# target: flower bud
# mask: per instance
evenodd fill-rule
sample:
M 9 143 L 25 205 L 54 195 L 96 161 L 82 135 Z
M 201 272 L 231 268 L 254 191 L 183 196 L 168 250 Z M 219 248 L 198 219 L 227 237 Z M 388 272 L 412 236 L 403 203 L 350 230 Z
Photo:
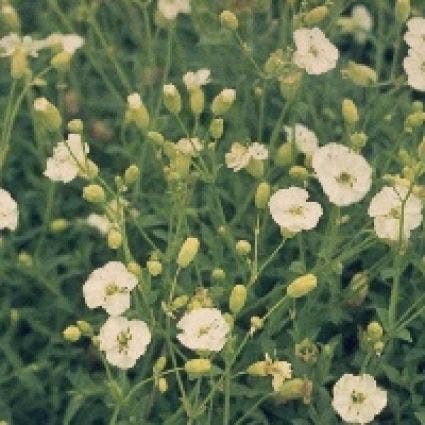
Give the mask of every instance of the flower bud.
M 292 164 L 294 160 L 294 147 L 292 142 L 286 142 L 279 147 L 276 153 L 275 159 L 275 164 L 279 166 L 288 166 Z
M 58 71 L 62 73 L 64 73 L 69 72 L 71 63 L 72 55 L 71 53 L 65 51 L 61 51 L 53 56 L 51 60 L 51 66 Z
M 33 104 L 35 117 L 43 127 L 47 130 L 51 132 L 56 132 L 60 131 L 62 123 L 62 118 L 58 109 L 44 97 L 42 97 L 34 100 Z
M 255 178 L 259 179 L 263 177 L 264 173 L 264 161 L 262 160 L 255 159 L 251 159 L 245 169 L 250 174 Z
M 251 252 L 251 245 L 249 241 L 245 240 L 238 240 L 235 247 L 237 253 L 242 256 L 247 255 Z
M 89 202 L 94 203 L 101 203 L 105 202 L 106 196 L 104 190 L 100 185 L 95 184 L 91 184 L 86 186 L 83 188 L 83 198 Z
M 355 151 L 359 151 L 366 145 L 368 138 L 368 137 L 365 133 L 361 132 L 356 132 L 350 135 L 351 148 L 352 147 Z
M 232 314 L 225 312 L 223 315 L 223 317 L 225 321 L 228 325 L 230 330 L 233 330 L 234 326 L 234 316 Z
M 204 108 L 205 99 L 203 90 L 199 87 L 195 87 L 190 90 L 190 103 L 191 111 L 192 111 L 194 115 L 198 116 L 203 112 Z
M 63 218 L 59 218 L 61 219 L 56 219 L 51 222 L 49 226 L 50 231 L 53 233 L 59 233 L 67 229 L 69 225 L 69 221 Z
M 166 378 L 162 377 L 158 379 L 157 386 L 159 392 L 161 393 L 165 393 L 168 389 L 168 384 Z
M 187 373 L 192 374 L 200 375 L 208 373 L 211 369 L 211 361 L 208 359 L 191 359 L 193 360 L 189 360 L 185 363 L 184 368 Z
M 212 120 L 210 125 L 209 130 L 210 133 L 212 138 L 216 140 L 220 139 L 222 137 L 223 133 L 224 122 L 222 118 L 216 118 Z
M 84 129 L 84 126 L 82 120 L 78 119 L 74 119 L 70 121 L 69 120 L 67 127 L 69 132 L 71 133 L 82 134 Z
M 368 293 L 369 287 L 369 280 L 368 276 L 366 272 L 361 272 L 354 275 L 351 280 L 347 289 L 345 301 L 349 306 L 357 307 L 361 305 L 364 301 Z
M 160 356 L 156 361 L 153 367 L 153 371 L 156 373 L 162 372 L 165 368 L 167 360 L 165 356 Z
M 234 31 L 238 28 L 238 19 L 234 13 L 228 10 L 224 10 L 220 15 L 220 21 L 223 28 Z
M 126 266 L 128 271 L 134 275 L 137 276 L 139 276 L 141 272 L 141 267 L 138 263 L 134 261 L 129 261 Z
M 308 364 L 314 364 L 317 362 L 319 354 L 319 350 L 316 344 L 308 338 L 306 338 L 300 343 L 295 345 L 295 355 L 299 358 L 304 362 Z
M 301 86 L 302 82 L 303 74 L 301 70 L 293 70 L 292 72 L 286 75 L 279 78 L 280 86 L 280 91 L 283 97 L 287 100 L 293 100 L 298 92 L 298 91 Z
M 414 129 L 422 126 L 425 120 L 425 112 L 420 111 L 418 112 L 414 112 L 410 114 L 407 116 L 405 121 L 404 126 L 406 133 L 412 133 Z
M 76 324 L 78 328 L 83 336 L 87 336 L 89 337 L 93 336 L 94 332 L 92 327 L 91 324 L 86 321 L 80 320 L 81 321 L 77 321 Z
M 70 342 L 76 342 L 80 339 L 81 335 L 80 329 L 76 326 L 72 325 L 70 326 L 69 326 L 63 331 L 63 335 L 64 339 Z
M 6 4 L 2 5 L 0 9 L 0 27 L 2 31 L 6 34 L 15 33 L 19 33 L 20 27 L 20 20 L 17 12 L 15 8 L 11 5 L 6 3 Z
M 317 277 L 313 274 L 307 274 L 299 277 L 289 284 L 286 291 L 288 296 L 292 298 L 297 298 L 302 297 L 306 295 L 314 289 L 316 288 L 317 284 Z
M 18 263 L 22 266 L 27 267 L 31 267 L 33 264 L 33 257 L 29 253 L 25 251 L 21 251 L 18 256 Z
M 348 79 L 352 81 L 355 85 L 364 86 L 369 86 L 374 84 L 377 82 L 378 78 L 376 71 L 371 68 L 367 66 L 362 64 L 358 64 L 350 60 L 347 67 L 341 71 L 342 76 L 344 79 Z
M 131 93 L 127 98 L 128 103 L 128 107 L 125 114 L 125 120 L 126 124 L 133 123 L 137 126 L 137 128 L 143 131 L 148 128 L 150 119 L 148 110 L 147 110 L 138 93 Z
M 424 105 L 422 101 L 415 101 L 413 102 L 412 103 L 412 111 L 413 113 L 418 112 L 423 112 L 424 110 Z
M 152 131 L 151 131 L 149 132 L 148 132 L 147 136 L 149 140 L 150 141 L 154 144 L 158 146 L 162 146 L 163 145 L 165 141 L 164 137 L 161 133 Z
M 124 176 L 124 182 L 126 185 L 130 185 L 136 182 L 138 179 L 140 175 L 140 171 L 137 165 L 131 164 L 126 170 Z
M 250 320 L 251 329 L 253 330 L 253 331 L 262 329 L 264 325 L 264 321 L 261 317 L 257 316 L 252 316 Z
M 266 208 L 270 197 L 271 189 L 270 185 L 266 182 L 261 182 L 257 187 L 257 189 L 255 195 L 255 205 L 257 209 L 262 209 Z
M 269 366 L 267 361 L 263 360 L 264 361 L 259 361 L 252 364 L 247 368 L 247 374 L 248 374 L 252 376 L 263 376 L 263 377 L 268 375 L 268 372 Z
M 307 379 L 297 378 L 292 378 L 294 379 L 285 380 L 282 384 L 279 389 L 279 394 L 282 398 L 284 402 L 290 401 L 291 400 L 302 399 L 305 404 L 309 404 L 313 388 L 313 382 Z
M 107 237 L 107 243 L 109 248 L 114 250 L 119 248 L 122 244 L 122 236 L 121 232 L 117 229 L 113 228 L 109 230 Z
M 149 260 L 148 262 L 147 260 L 146 266 L 148 271 L 151 276 L 155 277 L 161 274 L 162 272 L 162 265 L 160 261 L 158 260 Z
M 215 268 L 212 272 L 211 274 L 211 278 L 215 281 L 223 281 L 226 277 L 225 271 L 223 269 L 219 268 Z
M 240 284 L 239 285 L 235 285 L 231 292 L 229 299 L 229 310 L 235 315 L 239 313 L 243 308 L 245 306 L 247 295 L 247 290 L 245 286 Z
M 406 22 L 409 17 L 410 13 L 410 0 L 398 0 L 396 1 L 395 10 L 395 16 L 397 21 L 401 24 L 405 22 Z
M 226 113 L 230 109 L 234 102 L 236 98 L 236 90 L 227 88 L 221 91 L 213 100 L 211 108 L 214 115 L 222 115 Z
M 356 106 L 354 102 L 350 99 L 344 99 L 342 103 L 342 113 L 344 120 L 348 125 L 353 126 L 358 122 L 359 118 L 358 111 Z
M 194 259 L 198 252 L 199 248 L 199 240 L 194 237 L 188 237 L 182 245 L 178 255 L 177 262 L 178 266 L 182 268 L 186 268 Z
M 179 114 L 181 110 L 181 97 L 179 92 L 176 87 L 172 84 L 167 84 L 169 85 L 164 85 L 163 89 L 164 103 L 165 107 L 167 108 L 169 112 L 175 115 Z
M 319 6 L 314 8 L 308 12 L 305 16 L 304 20 L 306 24 L 310 26 L 315 25 L 319 23 L 327 17 L 329 10 L 328 12 L 328 7 L 323 5 L 324 6 Z
M 373 348 L 377 356 L 380 356 L 383 352 L 385 347 L 385 343 L 382 341 L 377 341 L 373 346 Z
M 371 339 L 373 341 L 377 341 L 381 339 L 383 335 L 383 329 L 380 323 L 376 321 L 373 321 L 368 324 L 366 331 L 367 337 Z
M 175 298 L 173 301 L 171 306 L 173 310 L 177 310 L 186 306 L 189 300 L 189 297 L 186 295 L 182 295 L 180 296 Z
M 296 165 L 290 168 L 288 172 L 289 176 L 301 182 L 304 182 L 308 180 L 309 176 L 309 172 L 305 167 Z
M 23 48 L 17 48 L 13 54 L 11 58 L 10 67 L 11 77 L 14 79 L 20 79 L 24 77 L 29 71 L 27 58 L 27 54 Z
M 419 145 L 417 150 L 419 158 L 423 161 L 424 159 L 425 161 L 425 136 Z

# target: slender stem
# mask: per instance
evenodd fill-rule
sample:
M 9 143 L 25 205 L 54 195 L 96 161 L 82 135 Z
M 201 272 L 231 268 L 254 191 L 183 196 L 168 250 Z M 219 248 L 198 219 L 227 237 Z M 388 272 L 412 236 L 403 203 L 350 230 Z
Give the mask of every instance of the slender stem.
M 233 425 L 241 425 L 245 419 L 246 419 L 269 397 L 273 396 L 274 393 L 272 392 L 264 395 L 255 403 L 252 406 L 252 407 Z

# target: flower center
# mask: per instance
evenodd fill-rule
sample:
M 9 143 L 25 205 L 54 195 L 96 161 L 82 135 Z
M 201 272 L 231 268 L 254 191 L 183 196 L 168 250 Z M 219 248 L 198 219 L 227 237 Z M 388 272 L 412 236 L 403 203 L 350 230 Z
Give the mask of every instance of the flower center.
M 310 54 L 316 57 L 320 56 L 319 55 L 319 53 L 318 49 L 314 46 L 310 46 L 309 51 Z
M 132 336 L 128 327 L 127 329 L 119 333 L 117 336 L 118 349 L 119 353 L 123 352 L 127 353 L 129 347 L 129 343 L 132 339 Z
M 401 213 L 400 208 L 395 207 L 391 209 L 389 213 L 390 217 L 394 218 L 395 219 L 400 219 L 401 217 Z
M 356 179 L 351 175 L 346 172 L 342 172 L 337 178 L 336 176 L 336 181 L 341 184 L 353 187 L 354 184 Z
M 119 293 L 125 293 L 127 289 L 119 287 L 115 282 L 111 282 L 107 284 L 105 288 L 105 296 L 107 297 L 112 296 Z
M 364 394 L 359 392 L 356 392 L 354 389 L 351 394 L 351 398 L 353 403 L 358 404 L 363 403 L 366 398 Z
M 298 206 L 294 206 L 289 209 L 290 214 L 299 216 L 303 215 L 304 211 L 304 207 L 299 205 Z

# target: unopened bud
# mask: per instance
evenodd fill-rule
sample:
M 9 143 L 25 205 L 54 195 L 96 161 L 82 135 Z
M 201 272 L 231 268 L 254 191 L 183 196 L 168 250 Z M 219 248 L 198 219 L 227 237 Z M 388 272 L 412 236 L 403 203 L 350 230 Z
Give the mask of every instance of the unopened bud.
M 51 132 L 58 132 L 61 128 L 62 122 L 62 118 L 60 113 L 56 106 L 50 103 L 46 98 L 42 97 L 34 100 L 33 104 L 35 117 L 43 127 L 47 130 Z
M 105 202 L 106 196 L 104 190 L 100 185 L 95 184 L 91 184 L 86 186 L 83 188 L 83 198 L 89 202 L 94 203 L 100 203 Z
M 361 86 L 369 86 L 374 84 L 377 82 L 378 78 L 376 71 L 371 68 L 367 66 L 362 64 L 358 64 L 350 60 L 347 67 L 341 71 L 342 77 L 350 80 L 355 84 Z
M 396 1 L 395 10 L 395 15 L 396 19 L 399 23 L 403 23 L 406 22 L 410 15 L 410 0 L 398 0 Z
M 328 7 L 323 5 L 324 6 L 319 6 L 314 8 L 311 10 L 306 14 L 304 19 L 306 24 L 310 26 L 315 25 L 319 23 L 323 20 L 325 19 L 328 14 Z
M 165 356 L 160 356 L 156 361 L 153 367 L 154 372 L 157 373 L 162 372 L 165 368 L 167 360 Z
M 80 330 L 77 326 L 73 325 L 70 325 L 72 326 L 68 326 L 63 332 L 63 335 L 64 339 L 70 342 L 76 342 L 80 339 L 81 335 L 81 331 Z
M 214 115 L 222 115 L 226 113 L 230 109 L 234 102 L 236 98 L 236 91 L 233 89 L 227 89 L 222 90 L 213 100 L 211 108 Z
M 275 158 L 274 158 L 276 165 L 281 166 L 288 166 L 292 164 L 294 160 L 294 147 L 292 142 L 286 142 L 279 147 L 276 154 Z
M 122 235 L 120 231 L 117 229 L 113 228 L 109 230 L 107 237 L 107 241 L 108 247 L 115 250 L 119 248 L 122 244 Z
M 381 339 L 383 335 L 383 329 L 380 323 L 376 321 L 373 321 L 368 324 L 366 331 L 368 337 L 373 341 L 377 341 Z
M 280 91 L 283 97 L 287 100 L 293 100 L 297 94 L 300 87 L 302 83 L 303 73 L 299 70 L 294 70 L 289 74 L 283 77 L 279 78 L 280 86 Z
M 264 325 L 264 321 L 261 317 L 257 316 L 252 316 L 250 320 L 251 328 L 254 330 L 258 330 L 262 329 Z
M 16 9 L 12 6 L 7 3 L 0 7 L 0 24 L 1 32 L 4 32 L 6 34 L 15 33 L 19 33 L 20 27 L 20 20 Z
M 168 389 L 168 383 L 166 379 L 167 378 L 162 377 L 158 379 L 157 386 L 159 392 L 161 393 L 165 393 Z
M 148 262 L 147 260 L 146 266 L 148 271 L 151 276 L 155 277 L 161 274 L 162 272 L 162 265 L 160 261 L 158 260 L 149 260 Z
M 245 286 L 240 284 L 239 285 L 235 285 L 230 295 L 229 300 L 229 309 L 233 314 L 237 314 L 242 310 L 245 305 L 247 296 L 247 290 Z
M 134 261 L 129 261 L 126 266 L 128 271 L 134 275 L 137 276 L 139 276 L 141 272 L 141 267 L 138 263 Z
M 93 336 L 94 333 L 93 328 L 90 323 L 89 323 L 86 321 L 80 320 L 75 323 L 83 336 L 89 336 L 89 337 Z
M 354 102 L 350 99 L 344 99 L 342 103 L 342 113 L 344 120 L 348 125 L 352 126 L 354 125 L 358 122 L 359 118 L 358 111 L 356 106 Z
M 216 281 L 222 281 L 226 278 L 226 274 L 224 270 L 220 268 L 216 268 L 212 271 L 211 275 L 212 279 Z
M 140 175 L 140 171 L 138 167 L 138 166 L 133 164 L 129 166 L 126 170 L 124 174 L 124 182 L 126 185 L 130 185 L 136 182 L 138 179 Z
M 263 377 L 268 375 L 268 369 L 269 369 L 267 361 L 263 360 L 264 361 L 259 361 L 252 364 L 247 368 L 247 372 L 249 375 L 256 376 L 263 376 Z
M 308 180 L 309 176 L 309 172 L 305 167 L 296 165 L 290 168 L 288 172 L 289 176 L 301 182 L 304 182 Z
M 347 289 L 346 302 L 349 306 L 357 307 L 361 305 L 364 301 L 368 293 L 369 287 L 369 279 L 367 273 L 363 272 L 359 272 L 353 276 Z
M 251 252 L 251 245 L 249 241 L 245 240 L 238 240 L 235 247 L 237 253 L 242 256 L 247 255 Z
M 182 295 L 175 298 L 172 303 L 172 308 L 173 310 L 177 310 L 186 306 L 189 300 L 189 297 L 186 295 Z
M 165 141 L 164 137 L 161 133 L 152 131 L 149 131 L 147 135 L 148 139 L 154 144 L 158 146 L 162 146 L 163 145 Z
M 224 122 L 222 118 L 216 118 L 212 120 L 210 125 L 209 130 L 210 133 L 212 138 L 216 140 L 220 139 L 222 137 L 223 133 Z
M 220 20 L 222 27 L 231 30 L 235 31 L 238 27 L 238 19 L 234 13 L 228 10 L 224 10 L 220 15 Z
M 264 160 L 254 159 L 252 157 L 245 169 L 250 174 L 255 178 L 260 179 L 263 177 L 264 173 Z
M 84 126 L 82 120 L 78 119 L 74 119 L 70 121 L 69 121 L 67 126 L 68 130 L 70 133 L 79 134 L 83 133 Z
M 10 64 L 11 76 L 14 79 L 20 79 L 24 77 L 29 71 L 28 65 L 27 54 L 25 50 L 21 48 L 17 48 L 12 55 Z
M 60 219 L 56 219 L 51 222 L 49 226 L 50 231 L 53 233 L 59 233 L 67 229 L 69 225 L 69 221 L 65 219 L 61 218 Z
M 199 240 L 194 237 L 188 237 L 182 245 L 177 258 L 177 263 L 179 267 L 184 268 L 188 266 L 194 259 L 198 252 L 199 248 Z
M 64 73 L 69 72 L 71 63 L 72 55 L 71 53 L 65 51 L 61 51 L 53 56 L 51 60 L 51 66 L 58 71 Z
M 266 208 L 270 197 L 271 189 L 270 185 L 266 182 L 261 182 L 257 187 L 257 189 L 255 195 L 255 204 L 256 208 L 261 209 L 262 209 Z
M 365 133 L 361 132 L 357 132 L 350 135 L 351 148 L 352 147 L 355 151 L 359 151 L 366 145 L 368 138 L 368 137 Z
M 288 296 L 292 298 L 297 298 L 302 297 L 306 295 L 314 289 L 316 288 L 317 284 L 317 277 L 313 274 L 307 274 L 299 277 L 289 284 L 286 291 Z
M 18 260 L 19 264 L 25 267 L 31 267 L 33 264 L 33 257 L 29 253 L 25 251 L 21 251 L 18 256 Z
M 185 363 L 184 368 L 187 373 L 192 374 L 200 375 L 208 373 L 211 369 L 211 361 L 208 359 L 191 359 L 193 360 L 189 360 Z
M 179 114 L 181 110 L 181 97 L 179 92 L 176 87 L 172 84 L 167 84 L 169 85 L 164 85 L 163 89 L 164 103 L 165 107 L 167 108 L 169 112 L 175 115 Z
M 284 402 L 292 400 L 302 399 L 305 404 L 309 404 L 313 388 L 313 382 L 307 379 L 297 378 L 292 378 L 294 379 L 285 380 L 282 384 L 279 389 L 279 394 Z
M 195 87 L 190 90 L 190 103 L 191 111 L 192 111 L 194 115 L 198 116 L 202 113 L 204 109 L 205 99 L 203 90 L 199 87 Z

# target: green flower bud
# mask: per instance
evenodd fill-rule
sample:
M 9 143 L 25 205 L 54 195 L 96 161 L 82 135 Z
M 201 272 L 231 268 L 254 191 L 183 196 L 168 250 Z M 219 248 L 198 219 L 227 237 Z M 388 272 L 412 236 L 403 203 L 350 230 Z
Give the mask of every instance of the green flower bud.
M 238 19 L 234 13 L 228 10 L 224 10 L 220 15 L 220 21 L 223 28 L 234 31 L 238 28 Z
M 261 209 L 262 209 L 266 208 L 270 197 L 271 189 L 270 185 L 266 182 L 261 182 L 257 187 L 257 189 L 255 195 L 255 204 L 256 208 Z
M 126 170 L 124 176 L 124 182 L 126 185 L 130 185 L 136 182 L 138 179 L 140 175 L 140 171 L 137 165 L 131 164 Z
M 187 373 L 192 374 L 200 375 L 208 373 L 211 369 L 211 361 L 208 359 L 191 359 L 193 360 L 189 360 L 185 363 L 184 368 Z
M 29 253 L 25 251 L 21 251 L 18 256 L 18 263 L 22 266 L 27 267 L 31 267 L 33 264 L 33 257 Z
M 308 180 L 309 176 L 309 172 L 305 167 L 296 165 L 290 168 L 288 172 L 289 176 L 301 182 L 304 182 Z
M 364 86 L 369 86 L 374 84 L 377 82 L 378 78 L 376 71 L 371 68 L 367 66 L 362 64 L 358 64 L 350 60 L 347 67 L 341 71 L 342 76 L 344 79 L 348 79 L 352 81 L 355 85 Z
M 357 307 L 361 305 L 365 300 L 369 290 L 369 279 L 367 273 L 361 272 L 354 275 L 351 280 L 346 292 L 346 296 L 345 300 L 346 304 L 353 307 Z
M 367 337 L 369 338 L 373 341 L 377 341 L 381 339 L 383 335 L 384 332 L 382 327 L 380 323 L 376 321 L 373 321 L 368 324 L 366 331 Z
M 255 178 L 259 179 L 263 177 L 264 173 L 264 161 L 262 160 L 255 159 L 251 159 L 245 169 L 250 174 Z
M 279 390 L 279 394 L 284 402 L 292 400 L 302 399 L 305 404 L 309 404 L 313 388 L 313 382 L 307 379 L 297 378 L 293 378 L 283 382 Z
M 319 355 L 319 350 L 316 344 L 308 338 L 306 338 L 300 343 L 295 345 L 295 355 L 299 358 L 304 362 L 308 364 L 314 364 L 317 362 Z
M 159 392 L 161 393 L 165 393 L 168 389 L 168 384 L 166 378 L 162 377 L 160 377 L 157 382 L 157 387 Z
M 252 376 L 260 376 L 264 377 L 268 375 L 269 367 L 269 365 L 267 361 L 263 360 L 264 361 L 258 361 L 250 365 L 247 369 L 247 374 L 251 375 Z
M 287 166 L 291 165 L 294 161 L 294 146 L 292 142 L 286 142 L 279 147 L 276 153 L 275 160 L 275 164 L 279 166 Z
M 104 190 L 100 185 L 95 184 L 91 184 L 86 186 L 83 188 L 83 198 L 89 202 L 94 203 L 101 203 L 105 202 L 106 196 Z
M 238 254 L 242 256 L 248 255 L 251 251 L 251 245 L 249 241 L 245 240 L 238 240 L 236 244 L 235 249 Z
M 313 274 L 307 274 L 299 277 L 289 284 L 286 291 L 288 296 L 292 298 L 297 298 L 302 297 L 306 295 L 314 289 L 316 288 L 317 284 L 317 277 Z
M 166 357 L 164 356 L 160 356 L 156 361 L 153 367 L 153 371 L 156 373 L 162 372 L 165 368 L 167 361 Z
M 380 356 L 383 352 L 385 347 L 385 343 L 382 341 L 377 341 L 373 346 L 373 348 L 377 356 Z
M 141 267 L 138 263 L 134 261 L 129 261 L 126 266 L 128 271 L 136 276 L 140 276 L 141 272 Z
M 358 111 L 356 106 L 354 102 L 350 99 L 344 99 L 342 103 L 342 113 L 344 120 L 348 125 L 353 126 L 358 122 L 359 118 Z
M 51 222 L 49 226 L 50 231 L 53 233 L 59 233 L 65 230 L 69 227 L 69 221 L 65 219 L 61 218 L 60 219 L 56 219 Z
M 304 20 L 306 24 L 310 26 L 315 25 L 319 23 L 324 20 L 327 16 L 329 11 L 327 6 L 318 6 L 309 11 L 305 16 Z
M 259 330 L 263 328 L 264 324 L 264 320 L 258 316 L 252 316 L 250 320 L 251 328 L 253 330 Z
M 168 84 L 163 87 L 164 104 L 170 113 L 177 115 L 180 113 L 181 109 L 181 97 L 179 92 L 176 87 L 172 84 Z
M 246 286 L 238 284 L 240 285 L 235 285 L 230 295 L 229 300 L 229 310 L 235 315 L 239 313 L 243 308 L 245 306 L 247 295 L 247 291 Z
M 72 55 L 71 53 L 65 51 L 61 51 L 53 56 L 51 60 L 51 66 L 58 71 L 62 73 L 64 73 L 69 72 L 71 63 Z
M 425 136 L 419 145 L 417 150 L 419 158 L 422 160 L 425 160 Z
M 122 243 L 122 235 L 120 231 L 117 229 L 113 228 L 109 230 L 107 237 L 107 243 L 109 248 L 115 250 L 121 247 Z
M 211 121 L 211 123 L 209 129 L 210 134 L 213 139 L 217 140 L 221 138 L 223 134 L 224 122 L 222 118 L 216 118 Z
M 24 49 L 20 48 L 16 49 L 11 58 L 10 66 L 11 74 L 12 79 L 19 79 L 23 78 L 26 74 L 30 72 L 28 67 L 27 54 Z
M 149 260 L 148 262 L 147 260 L 146 266 L 148 271 L 151 276 L 155 277 L 161 274 L 162 272 L 162 265 L 160 261 L 158 260 Z
M 0 9 L 0 25 L 1 31 L 5 34 L 16 33 L 20 33 L 20 20 L 17 12 L 15 8 L 10 4 L 6 3 L 7 4 L 2 5 Z
M 173 300 L 172 305 L 173 306 L 171 306 L 173 310 L 177 310 L 186 306 L 189 300 L 189 297 L 186 295 L 181 295 Z
M 77 321 L 76 324 L 82 335 L 90 337 L 94 335 L 94 331 L 91 325 L 91 324 L 86 321 L 80 320 L 81 321 Z
M 192 111 L 194 115 L 198 116 L 203 112 L 204 108 L 205 99 L 203 90 L 199 87 L 195 87 L 190 90 L 190 103 L 191 111 Z
M 178 255 L 177 262 L 178 266 L 182 268 L 186 268 L 194 259 L 198 253 L 200 244 L 198 239 L 194 237 L 188 237 L 182 245 Z
M 368 138 L 368 137 L 365 133 L 361 132 L 357 132 L 350 135 L 351 148 L 352 147 L 355 151 L 359 151 L 366 145 Z
M 225 271 L 222 269 L 220 268 L 216 268 L 212 271 L 211 276 L 214 281 L 221 281 L 225 280 L 226 276 Z
M 63 335 L 64 339 L 70 342 L 76 342 L 80 339 L 81 335 L 80 329 L 76 326 L 72 325 L 70 326 L 69 326 L 63 331 Z
M 410 15 L 410 0 L 398 0 L 396 1 L 395 10 L 395 15 L 396 19 L 399 23 L 403 23 L 406 22 Z
M 78 119 L 74 119 L 70 121 L 69 120 L 67 127 L 69 132 L 78 134 L 82 134 L 84 129 L 84 126 L 82 120 Z
M 280 91 L 283 97 L 287 100 L 293 100 L 297 94 L 302 83 L 303 74 L 301 70 L 293 70 L 292 72 L 286 75 L 279 78 L 280 86 Z
M 152 131 L 149 131 L 147 135 L 148 139 L 154 144 L 158 146 L 162 146 L 163 145 L 165 141 L 164 137 L 161 133 Z
M 236 97 L 236 90 L 227 88 L 221 91 L 213 100 L 211 108 L 214 115 L 222 115 L 226 113 L 231 107 L 235 101 Z
M 51 132 L 56 132 L 60 131 L 62 123 L 62 118 L 59 111 L 56 106 L 49 102 L 45 97 L 35 99 L 33 104 L 35 117 L 43 127 L 47 130 Z

